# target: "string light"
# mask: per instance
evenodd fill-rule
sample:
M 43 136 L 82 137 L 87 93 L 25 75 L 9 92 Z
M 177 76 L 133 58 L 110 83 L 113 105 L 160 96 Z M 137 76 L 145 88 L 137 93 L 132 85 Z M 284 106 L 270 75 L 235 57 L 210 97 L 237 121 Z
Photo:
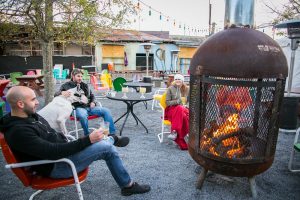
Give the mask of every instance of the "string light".
M 152 11 L 153 11 L 159 14 L 159 20 L 162 21 L 164 16 L 167 22 L 172 21 L 173 21 L 173 26 L 176 27 L 176 19 L 172 18 L 168 17 L 170 16 L 165 15 L 160 11 L 153 8 L 149 5 L 140 0 L 138 0 L 137 5 L 135 6 L 138 11 L 141 11 L 142 4 L 147 8 L 149 9 L 148 14 L 150 16 L 152 16 Z M 191 31 L 196 33 L 202 31 L 200 32 L 204 32 L 207 30 L 200 29 L 202 30 L 193 27 L 192 29 L 191 27 Z M 184 32 L 186 29 L 190 31 L 190 27 L 185 24 L 183 24 L 183 28 Z M 179 29 L 181 29 L 182 27 L 181 23 L 179 23 L 178 26 Z M 142 19 L 141 19 L 142 21 L 144 20 Z M 136 20 L 133 21 L 136 22 Z

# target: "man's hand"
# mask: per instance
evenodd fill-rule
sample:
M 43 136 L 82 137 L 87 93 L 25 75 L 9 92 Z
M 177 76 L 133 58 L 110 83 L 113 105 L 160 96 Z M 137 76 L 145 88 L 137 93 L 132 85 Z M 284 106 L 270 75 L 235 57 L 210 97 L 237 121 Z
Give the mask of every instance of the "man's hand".
M 93 108 L 97 105 L 93 102 L 90 103 L 90 108 Z
M 97 142 L 103 139 L 104 135 L 103 133 L 103 129 L 101 128 L 95 130 L 91 133 L 90 133 L 89 137 L 92 144 Z
M 89 101 L 87 97 L 85 95 L 81 95 L 80 99 L 81 103 L 88 104 L 88 100 Z
M 71 96 L 71 92 L 69 91 L 62 91 L 61 94 L 62 95 L 65 97 L 70 97 Z

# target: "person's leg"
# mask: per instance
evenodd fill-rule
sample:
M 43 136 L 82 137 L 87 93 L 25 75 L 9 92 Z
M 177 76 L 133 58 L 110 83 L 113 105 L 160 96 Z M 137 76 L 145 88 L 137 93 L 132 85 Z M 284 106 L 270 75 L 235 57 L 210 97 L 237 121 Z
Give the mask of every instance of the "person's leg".
M 102 141 L 95 143 L 83 150 L 75 154 L 68 157 L 73 162 L 76 167 L 77 172 L 80 172 L 87 168 L 93 161 L 100 160 L 105 160 L 108 167 L 111 173 L 118 185 L 122 188 L 128 185 L 132 181 L 127 171 L 123 165 L 123 163 L 118 154 L 115 147 L 110 142 L 106 140 L 102 140 Z M 64 163 L 55 163 L 54 167 L 49 177 L 56 178 L 67 178 L 72 177 L 72 173 L 71 169 L 68 164 Z
M 171 109 L 167 112 L 169 112 L 169 119 L 171 122 L 171 128 L 172 132 L 174 129 L 177 133 L 180 128 L 181 130 L 183 117 L 182 112 L 182 106 L 179 105 L 170 107 Z
M 110 123 L 109 128 L 110 135 L 111 134 L 115 134 L 116 131 L 114 123 L 110 110 L 107 108 L 97 106 L 93 108 L 92 108 L 89 113 L 91 115 L 95 115 L 100 116 L 104 118 L 104 122 L 105 121 Z
M 186 116 L 186 108 L 182 106 L 178 105 L 173 108 L 172 113 L 171 128 L 172 130 L 176 130 L 177 134 L 177 139 L 176 137 L 175 141 L 182 150 L 187 150 L 188 148 L 188 147 L 184 139 L 185 135 L 187 134 L 186 130 L 186 126 L 188 122 Z
M 81 124 L 82 128 L 84 132 L 84 135 L 88 135 L 89 134 L 88 123 L 88 110 L 84 108 L 76 108 L 76 116 L 79 120 Z

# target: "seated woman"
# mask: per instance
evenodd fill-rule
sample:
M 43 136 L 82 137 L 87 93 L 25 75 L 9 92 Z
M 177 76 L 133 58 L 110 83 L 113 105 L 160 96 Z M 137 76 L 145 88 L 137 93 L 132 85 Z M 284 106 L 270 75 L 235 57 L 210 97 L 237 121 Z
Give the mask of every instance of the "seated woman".
M 181 74 L 176 74 L 174 77 L 174 81 L 170 87 L 168 88 L 166 96 L 166 101 L 167 107 L 165 110 L 165 119 L 167 119 L 171 121 L 171 134 L 167 137 L 175 140 L 181 150 L 187 150 L 188 146 L 183 138 L 188 134 L 189 130 L 189 111 L 186 105 L 189 92 L 189 88 L 188 87 L 184 82 L 184 78 Z

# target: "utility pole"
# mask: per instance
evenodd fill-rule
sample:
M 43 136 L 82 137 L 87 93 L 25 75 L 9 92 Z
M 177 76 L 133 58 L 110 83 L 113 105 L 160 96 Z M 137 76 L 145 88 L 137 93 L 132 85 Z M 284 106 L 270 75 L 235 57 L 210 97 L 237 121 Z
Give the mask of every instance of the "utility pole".
M 210 0 L 209 1 L 209 37 L 211 34 L 211 4 Z

